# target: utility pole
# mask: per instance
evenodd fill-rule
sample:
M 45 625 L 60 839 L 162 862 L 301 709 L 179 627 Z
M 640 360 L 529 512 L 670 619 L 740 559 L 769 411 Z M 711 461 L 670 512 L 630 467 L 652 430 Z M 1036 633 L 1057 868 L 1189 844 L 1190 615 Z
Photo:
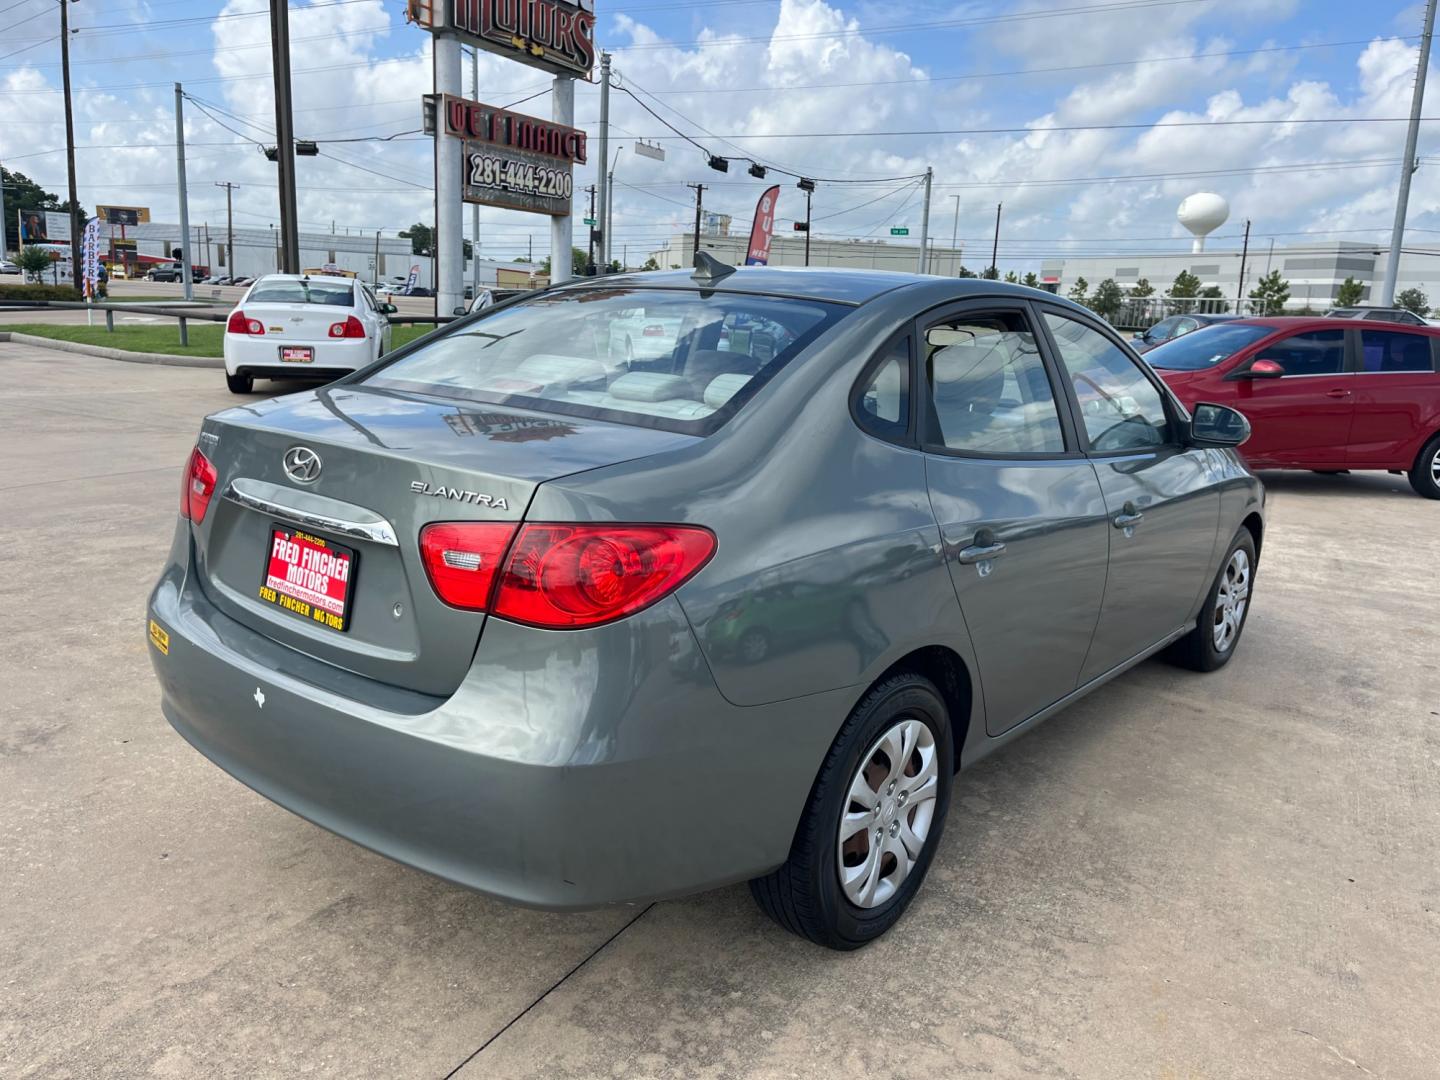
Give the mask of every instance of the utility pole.
M 375 247 L 374 270 L 372 275 L 374 287 L 378 287 L 380 276 L 380 249 L 381 231 L 377 230 L 375 236 Z
M 611 68 L 611 55 L 602 51 L 600 58 L 601 74 L 600 87 L 599 140 L 598 181 L 600 186 L 599 197 L 599 216 L 592 212 L 590 216 L 597 221 L 601 230 L 601 262 L 607 269 L 611 260 L 609 255 L 611 243 L 608 222 L 608 207 L 612 198 L 607 175 L 609 135 L 609 107 Z M 592 238 L 595 229 L 592 225 Z
M 1248 253 L 1248 243 L 1251 227 L 1251 221 L 1247 218 L 1245 225 L 1244 238 L 1242 244 L 1242 252 L 1239 271 L 1239 279 L 1237 287 L 1236 315 L 1244 315 L 1243 309 L 1245 273 Z
M 596 272 L 595 255 L 595 248 L 596 228 L 592 224 L 588 229 L 587 261 L 586 272 L 587 276 L 595 276 Z M 588 218 L 593 222 L 597 220 L 595 216 L 596 194 L 596 185 L 592 184 L 587 189 L 590 197 Z
M 472 297 L 478 295 L 480 270 L 479 266 L 480 240 L 480 205 L 473 202 L 471 218 L 472 246 L 471 259 Z M 478 101 L 479 95 L 478 87 L 479 51 L 478 46 L 472 49 L 472 100 Z M 378 232 L 377 234 L 377 268 L 378 266 Z
M 184 300 L 193 300 L 193 281 L 188 209 L 187 185 L 184 140 L 183 99 L 182 83 L 174 82 L 175 112 L 177 180 L 181 237 L 181 263 Z M 182 319 L 182 338 L 185 329 Z
M 998 267 L 997 263 L 998 255 L 998 241 L 1000 229 L 1001 215 L 1003 208 L 1003 203 L 997 205 L 996 222 L 995 226 L 994 239 L 992 246 L 992 260 L 990 266 L 995 278 L 998 279 Z
M 225 182 L 215 182 L 215 186 L 224 188 L 226 192 L 227 210 L 227 268 L 228 274 L 232 279 L 238 276 L 234 243 L 232 200 L 232 193 L 235 188 L 240 186 L 226 180 Z
M 66 128 L 67 179 L 69 206 L 72 285 L 79 280 L 81 261 L 80 251 L 81 237 L 81 224 L 78 219 L 78 205 L 75 158 L 75 146 L 68 42 L 70 34 L 68 23 L 68 8 L 70 0 L 60 0 L 60 37 L 65 124 Z
M 960 209 L 960 195 L 952 195 L 951 198 L 955 201 L 954 218 L 952 229 L 952 276 L 958 276 L 960 263 L 959 254 L 957 249 L 958 235 L 958 221 Z
M 933 175 L 933 167 L 927 167 L 924 180 L 924 194 L 919 255 L 918 259 L 917 272 L 922 274 L 927 272 L 928 238 Z
M 280 238 L 283 254 L 277 269 L 286 273 L 298 273 L 299 263 L 295 155 L 291 86 L 287 0 L 270 0 L 270 14 L 272 49 L 272 68 L 275 103 L 279 197 Z
M 1412 175 L 1419 167 L 1416 152 L 1432 38 L 1436 16 L 1437 0 L 1428 0 L 1419 48 L 1417 66 L 1394 221 L 1380 304 L 1383 308 L 1393 306 L 1396 289 L 1399 262 L 1407 214 Z
M 3 168 L 0 168 L 0 258 L 5 257 L 8 252 L 8 219 L 5 212 L 5 186 Z
M 806 219 L 804 257 L 804 266 L 808 267 L 810 263 L 811 245 L 811 203 L 813 192 L 813 183 L 806 191 Z
M 553 216 L 551 220 L 551 284 L 557 284 L 573 277 L 572 259 L 573 237 L 573 205 L 569 214 Z M 574 101 L 575 80 L 570 76 L 556 75 L 552 84 L 552 120 L 557 124 L 567 127 L 573 127 L 575 118 Z
M 698 256 L 700 248 L 700 239 L 704 185 L 696 183 L 685 185 L 694 189 L 696 193 L 694 246 L 692 257 Z M 808 264 L 808 236 L 807 238 L 807 266 Z

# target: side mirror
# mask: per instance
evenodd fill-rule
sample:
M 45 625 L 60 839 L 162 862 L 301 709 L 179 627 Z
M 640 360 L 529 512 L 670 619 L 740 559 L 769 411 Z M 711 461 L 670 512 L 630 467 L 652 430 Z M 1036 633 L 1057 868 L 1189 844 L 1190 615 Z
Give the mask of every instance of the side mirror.
M 466 308 L 463 306 L 457 306 L 452 309 L 452 314 L 456 316 L 462 316 L 466 314 Z
M 1250 436 L 1252 428 L 1243 414 L 1226 406 L 1209 403 L 1198 403 L 1192 411 L 1189 442 L 1191 446 L 1221 448 L 1241 446 Z
M 1253 361 L 1249 368 L 1242 372 L 1237 373 L 1241 378 L 1262 379 L 1280 378 L 1286 374 L 1285 369 L 1279 362 L 1269 359 L 1261 358 Z
M 389 315 L 397 313 L 399 309 L 395 304 L 386 302 L 379 305 L 379 311 L 383 314 Z

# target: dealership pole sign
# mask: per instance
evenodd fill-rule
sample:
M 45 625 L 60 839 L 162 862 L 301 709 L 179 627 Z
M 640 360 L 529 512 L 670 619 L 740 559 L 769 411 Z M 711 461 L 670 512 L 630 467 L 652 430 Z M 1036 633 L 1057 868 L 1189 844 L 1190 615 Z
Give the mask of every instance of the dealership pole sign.
M 467 202 L 559 216 L 570 214 L 573 192 L 573 164 L 587 162 L 587 134 L 582 130 L 450 95 L 441 95 L 436 113 L 441 136 L 464 139 L 462 193 Z
M 407 19 L 428 30 L 453 32 L 462 42 L 557 75 L 589 79 L 596 57 L 594 0 L 582 0 L 574 4 L 558 0 L 408 0 Z

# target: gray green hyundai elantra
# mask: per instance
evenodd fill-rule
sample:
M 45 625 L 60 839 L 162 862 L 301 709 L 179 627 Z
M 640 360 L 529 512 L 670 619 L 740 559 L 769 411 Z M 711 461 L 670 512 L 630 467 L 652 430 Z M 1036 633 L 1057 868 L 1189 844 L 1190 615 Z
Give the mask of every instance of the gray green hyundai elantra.
M 696 270 L 588 279 L 483 310 L 322 389 L 239 406 L 206 418 L 186 467 L 172 550 L 148 604 L 148 638 L 167 719 L 186 740 L 234 777 L 291 811 L 386 856 L 496 897 L 543 908 L 571 909 L 673 896 L 749 879 L 758 904 L 784 927 L 834 949 L 863 946 L 902 916 L 937 852 L 956 774 L 1090 690 L 1160 650 L 1198 671 L 1218 669 L 1234 654 L 1247 617 L 1263 534 L 1264 491 L 1234 451 L 1249 431 L 1238 412 L 1205 404 L 1188 413 L 1100 319 L 1053 295 L 1003 283 L 856 271 L 726 267 L 703 255 Z

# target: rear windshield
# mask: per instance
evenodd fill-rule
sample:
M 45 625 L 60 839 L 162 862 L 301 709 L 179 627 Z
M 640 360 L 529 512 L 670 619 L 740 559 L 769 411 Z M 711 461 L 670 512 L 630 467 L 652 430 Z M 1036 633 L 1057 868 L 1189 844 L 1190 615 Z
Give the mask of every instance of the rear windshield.
M 1173 339 L 1144 354 L 1145 360 L 1154 368 L 1168 370 L 1205 370 L 1221 362 L 1247 346 L 1275 332 L 1272 327 L 1252 325 L 1214 324 Z
M 850 308 L 825 302 L 714 292 L 589 288 L 548 293 L 472 320 L 360 380 L 366 385 L 598 418 L 701 435 L 714 431 L 771 376 Z
M 352 286 L 346 284 L 327 282 L 296 280 L 276 280 L 257 283 L 247 298 L 247 303 L 317 304 L 331 306 L 352 307 L 354 303 Z

